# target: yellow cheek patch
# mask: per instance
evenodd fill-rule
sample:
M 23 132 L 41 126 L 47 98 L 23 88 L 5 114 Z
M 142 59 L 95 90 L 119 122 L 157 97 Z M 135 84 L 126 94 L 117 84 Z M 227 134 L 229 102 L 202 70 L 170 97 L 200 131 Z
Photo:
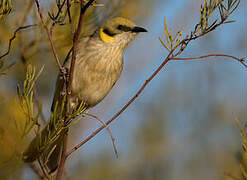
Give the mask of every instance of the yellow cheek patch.
M 103 30 L 103 28 L 100 28 L 100 32 L 99 33 L 100 37 L 102 40 L 103 41 L 108 43 L 113 42 L 115 38 L 106 34 Z

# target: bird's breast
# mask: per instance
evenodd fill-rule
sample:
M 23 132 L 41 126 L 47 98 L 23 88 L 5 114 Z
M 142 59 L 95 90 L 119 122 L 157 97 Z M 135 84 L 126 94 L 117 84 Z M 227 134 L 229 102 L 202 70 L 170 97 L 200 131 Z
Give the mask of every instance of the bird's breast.
M 99 49 L 95 49 L 97 50 L 90 53 L 90 51 L 82 53 L 78 52 L 76 63 L 76 67 L 74 72 L 74 76 L 72 86 L 72 95 L 87 103 L 88 106 L 94 106 L 100 102 L 109 92 L 119 78 L 122 71 L 123 65 L 123 60 L 121 52 L 115 52 L 112 50 L 103 51 L 99 51 Z

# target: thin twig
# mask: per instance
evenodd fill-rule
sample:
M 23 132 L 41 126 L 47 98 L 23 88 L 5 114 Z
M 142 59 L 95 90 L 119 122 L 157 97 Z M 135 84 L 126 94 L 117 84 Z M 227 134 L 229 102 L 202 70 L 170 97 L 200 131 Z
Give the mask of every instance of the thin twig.
M 71 7 L 70 0 L 67 0 L 67 10 L 69 22 L 72 35 L 73 37 L 74 33 L 73 30 L 72 21 L 70 7 Z
M 53 54 L 55 58 L 57 66 L 58 66 L 61 73 L 64 74 L 65 74 L 64 69 L 61 64 L 55 48 L 51 32 L 49 31 L 48 27 L 45 23 L 40 7 L 39 2 L 38 0 L 35 0 L 39 16 L 40 16 L 41 22 L 43 26 L 47 33 L 49 39 L 50 45 L 52 49 Z
M 62 9 L 65 4 L 66 0 L 64 0 L 62 4 L 62 6 L 61 4 L 58 8 L 58 11 L 56 15 L 57 16 L 51 17 L 50 15 L 50 19 L 51 18 L 53 22 L 51 27 L 50 28 L 50 32 L 52 35 L 52 31 L 54 27 L 57 23 L 57 20 L 62 11 Z
M 207 54 L 209 55 L 205 55 L 196 57 L 189 57 L 181 58 L 177 58 L 173 57 L 175 58 L 170 58 L 170 60 L 193 60 L 206 58 L 211 57 L 226 57 L 231 58 L 239 62 L 245 67 L 247 68 L 247 64 L 245 64 L 245 62 L 244 58 L 238 58 L 234 56 L 225 54 Z
M 116 147 L 115 140 L 114 136 L 113 136 L 111 131 L 110 130 L 108 125 L 107 124 L 106 125 L 104 121 L 100 119 L 96 116 L 92 114 L 86 114 L 89 116 L 94 118 L 102 124 L 104 125 L 109 134 L 111 138 L 114 150 L 114 152 L 117 158 L 119 157 L 118 154 L 117 148 Z
M 32 25 L 30 25 L 19 27 L 14 31 L 14 35 L 9 39 L 8 49 L 4 54 L 0 56 L 0 59 L 8 55 L 11 49 L 12 41 L 15 39 L 18 32 L 25 29 L 36 26 L 36 24 Z
M 57 20 L 57 19 L 62 11 L 62 9 L 65 4 L 66 0 L 64 0 L 62 4 L 62 5 L 59 6 L 58 11 L 55 17 L 51 19 L 54 21 Z M 55 21 L 54 23 L 56 23 Z
M 29 164 L 30 167 L 35 173 L 39 178 L 39 179 L 44 180 L 46 180 L 46 178 L 38 168 L 33 164 Z
M 47 180 L 51 180 L 50 179 L 45 169 L 45 168 L 39 158 L 38 157 L 38 162 L 41 169 L 44 175 Z

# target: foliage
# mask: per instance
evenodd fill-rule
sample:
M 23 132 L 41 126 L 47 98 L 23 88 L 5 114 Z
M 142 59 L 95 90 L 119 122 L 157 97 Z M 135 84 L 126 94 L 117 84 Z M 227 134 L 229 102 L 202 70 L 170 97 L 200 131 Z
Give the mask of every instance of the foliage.
M 40 103 L 37 113 L 35 113 L 35 107 L 33 101 L 33 97 L 34 91 L 33 89 L 36 82 L 38 78 L 41 74 L 44 68 L 43 66 L 40 71 L 36 74 L 36 69 L 30 65 L 28 65 L 27 68 L 26 77 L 23 83 L 23 88 L 21 89 L 19 84 L 17 87 L 17 92 L 19 100 L 20 106 L 26 118 L 24 125 L 20 123 L 17 123 L 17 130 L 18 130 L 23 133 L 22 136 L 23 137 L 30 133 L 30 132 L 36 124 L 39 128 L 40 126 L 38 119 L 39 121 L 40 114 L 42 110 L 42 107 Z
M 172 52 L 179 48 L 178 52 L 175 56 L 179 55 L 187 46 L 190 41 L 193 40 L 197 39 L 211 32 L 221 25 L 223 24 L 235 22 L 233 21 L 227 21 L 231 14 L 236 10 L 240 3 L 240 0 L 226 0 L 228 1 L 220 0 L 210 0 L 208 3 L 208 0 L 205 0 L 203 5 L 202 3 L 201 7 L 201 11 L 200 19 L 199 23 L 197 23 L 193 31 L 183 39 L 181 41 L 182 34 L 182 30 L 176 33 L 174 37 L 173 37 L 172 33 L 168 30 L 167 24 L 165 19 L 164 23 L 165 27 L 165 40 L 162 40 L 162 38 L 159 38 L 163 46 L 170 52 Z M 212 15 L 218 10 L 219 12 L 219 19 L 213 20 L 211 19 Z
M 0 20 L 5 16 L 7 16 L 11 11 L 13 7 L 12 2 L 12 0 L 0 0 Z

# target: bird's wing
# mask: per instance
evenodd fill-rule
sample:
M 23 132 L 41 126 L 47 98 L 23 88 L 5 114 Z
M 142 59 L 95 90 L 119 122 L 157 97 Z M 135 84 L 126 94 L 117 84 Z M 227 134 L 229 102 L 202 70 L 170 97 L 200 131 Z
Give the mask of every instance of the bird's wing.
M 53 99 L 53 102 L 51 107 L 51 111 L 53 112 L 55 108 L 56 103 L 57 103 L 59 107 L 63 101 L 63 93 L 67 93 L 66 92 L 65 86 L 64 79 L 61 73 L 60 72 L 57 78 L 56 84 L 55 91 Z M 85 48 L 87 46 L 87 42 L 90 40 L 90 36 L 88 36 L 81 39 L 80 40 L 78 44 L 77 50 L 83 51 L 82 50 L 82 48 Z M 73 49 L 71 48 L 64 61 L 63 66 L 67 68 L 67 70 L 69 69 L 72 56 L 72 53 Z M 67 73 L 68 75 L 68 72 Z

